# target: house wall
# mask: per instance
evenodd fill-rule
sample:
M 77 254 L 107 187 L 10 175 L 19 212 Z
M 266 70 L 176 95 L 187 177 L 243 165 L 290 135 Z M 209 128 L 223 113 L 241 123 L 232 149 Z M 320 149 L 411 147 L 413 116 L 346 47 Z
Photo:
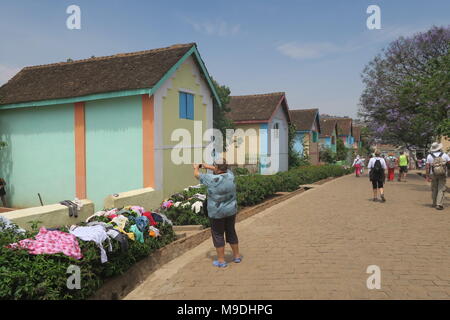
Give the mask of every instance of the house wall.
M 9 145 L 0 151 L 0 176 L 7 181 L 7 199 L 10 207 L 23 208 L 40 206 L 38 195 L 40 192 L 44 204 L 57 203 L 65 199 L 73 199 L 75 195 L 75 160 L 74 137 L 74 108 L 72 104 L 66 104 L 32 108 L 24 108 L 0 110 L 0 140 L 4 141 Z
M 255 165 L 259 160 L 260 145 L 259 141 L 260 125 L 258 124 L 235 124 L 235 130 L 242 130 L 245 137 L 242 137 L 237 135 L 235 140 L 229 145 L 228 150 L 230 150 L 224 154 L 229 164 L 234 164 L 240 166 L 245 166 L 241 162 L 242 154 L 244 157 L 245 165 L 249 165 L 252 161 Z
M 280 106 L 274 115 L 271 121 L 268 125 L 269 130 L 268 134 L 268 151 L 272 158 L 278 158 L 278 166 L 273 166 L 266 171 L 267 174 L 272 174 L 277 172 L 286 171 L 288 170 L 288 123 L 287 118 L 284 111 L 282 107 Z M 272 145 L 272 132 L 270 129 L 274 128 L 275 124 L 279 124 L 279 150 L 275 150 L 275 145 Z
M 87 198 L 93 201 L 97 210 L 103 209 L 104 200 L 108 195 L 136 189 L 143 188 L 142 123 L 142 97 L 138 95 L 126 97 L 89 101 L 85 105 L 86 147 L 86 186 Z
M 198 180 L 193 175 L 192 163 L 197 163 L 204 162 L 203 156 L 203 152 L 208 142 L 202 140 L 205 129 L 212 128 L 212 113 L 213 103 L 210 89 L 207 84 L 200 75 L 200 71 L 195 62 L 192 58 L 188 58 L 178 69 L 170 79 L 167 79 L 155 95 L 155 156 L 156 170 L 163 174 L 156 179 L 160 186 L 156 185 L 156 189 L 162 185 L 163 187 L 163 196 L 167 197 L 174 193 L 178 192 L 188 186 L 198 184 Z M 183 164 L 177 164 L 173 161 L 172 152 L 180 153 L 181 149 L 177 146 L 181 141 L 172 141 L 172 133 L 178 129 L 184 129 L 191 134 L 190 141 L 183 142 L 187 145 L 186 151 L 190 154 L 191 163 Z M 181 91 L 194 94 L 194 120 L 180 119 L 179 114 L 179 92 Z M 161 121 L 162 125 L 157 127 L 158 121 Z M 201 124 L 199 127 L 195 127 L 194 123 Z

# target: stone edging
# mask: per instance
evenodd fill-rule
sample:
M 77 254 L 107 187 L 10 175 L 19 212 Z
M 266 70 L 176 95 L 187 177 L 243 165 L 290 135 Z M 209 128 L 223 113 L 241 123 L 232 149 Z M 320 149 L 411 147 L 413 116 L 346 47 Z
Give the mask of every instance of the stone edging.
M 121 299 L 133 290 L 149 276 L 153 272 L 163 265 L 180 256 L 189 250 L 197 246 L 210 237 L 210 228 L 206 228 L 184 238 L 179 239 L 157 250 L 134 265 L 123 274 L 106 280 L 102 287 L 89 299 L 93 300 L 116 300 Z M 296 190 L 265 201 L 252 207 L 244 208 L 238 212 L 236 221 L 240 222 L 279 203 L 304 192 L 309 189 L 300 188 Z M 340 177 L 331 177 L 316 182 L 312 185 L 321 185 Z

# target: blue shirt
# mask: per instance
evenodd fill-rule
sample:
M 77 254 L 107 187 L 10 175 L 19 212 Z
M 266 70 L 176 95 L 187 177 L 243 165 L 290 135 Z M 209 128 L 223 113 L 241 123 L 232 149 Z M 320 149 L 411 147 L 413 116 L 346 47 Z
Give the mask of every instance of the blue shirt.
M 200 182 L 207 187 L 208 200 L 207 202 L 208 216 L 213 219 L 219 219 L 231 216 L 237 213 L 236 189 L 233 172 L 229 171 L 226 173 L 217 175 L 213 174 L 200 174 L 199 177 Z

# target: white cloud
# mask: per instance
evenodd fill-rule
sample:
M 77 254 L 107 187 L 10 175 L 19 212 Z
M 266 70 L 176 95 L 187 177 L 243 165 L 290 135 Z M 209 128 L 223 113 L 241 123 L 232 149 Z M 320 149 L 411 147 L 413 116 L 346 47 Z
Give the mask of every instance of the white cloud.
M 198 32 L 208 35 L 213 35 L 222 36 L 222 37 L 235 35 L 239 33 L 240 29 L 240 24 L 231 24 L 227 22 L 222 20 L 210 21 L 204 21 L 200 22 L 196 21 L 192 21 L 191 19 L 187 19 L 187 22 Z
M 303 43 L 293 42 L 289 42 L 278 46 L 277 49 L 279 52 L 289 57 L 300 60 L 310 59 L 314 59 L 322 57 L 331 53 L 349 52 L 358 48 L 356 46 L 350 45 L 339 46 L 329 42 Z
M 4 84 L 5 83 L 13 77 L 16 73 L 20 71 L 20 68 L 11 67 L 6 65 L 1 65 L 0 63 L 0 85 Z

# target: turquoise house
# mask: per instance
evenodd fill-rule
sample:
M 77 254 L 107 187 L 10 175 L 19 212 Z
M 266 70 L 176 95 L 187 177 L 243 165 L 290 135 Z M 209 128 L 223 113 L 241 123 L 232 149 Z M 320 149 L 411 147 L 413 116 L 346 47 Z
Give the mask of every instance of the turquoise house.
M 315 165 L 319 164 L 319 138 L 321 131 L 319 109 L 299 109 L 295 110 L 290 110 L 291 121 L 296 126 L 296 134 L 294 140 L 294 150 L 301 155 L 305 155 L 309 157 L 311 164 Z
M 338 130 L 337 123 L 336 119 L 330 119 L 326 118 L 320 120 L 321 131 L 319 144 L 321 150 L 328 149 L 329 149 L 334 153 L 336 153 L 337 149 L 337 144 Z

